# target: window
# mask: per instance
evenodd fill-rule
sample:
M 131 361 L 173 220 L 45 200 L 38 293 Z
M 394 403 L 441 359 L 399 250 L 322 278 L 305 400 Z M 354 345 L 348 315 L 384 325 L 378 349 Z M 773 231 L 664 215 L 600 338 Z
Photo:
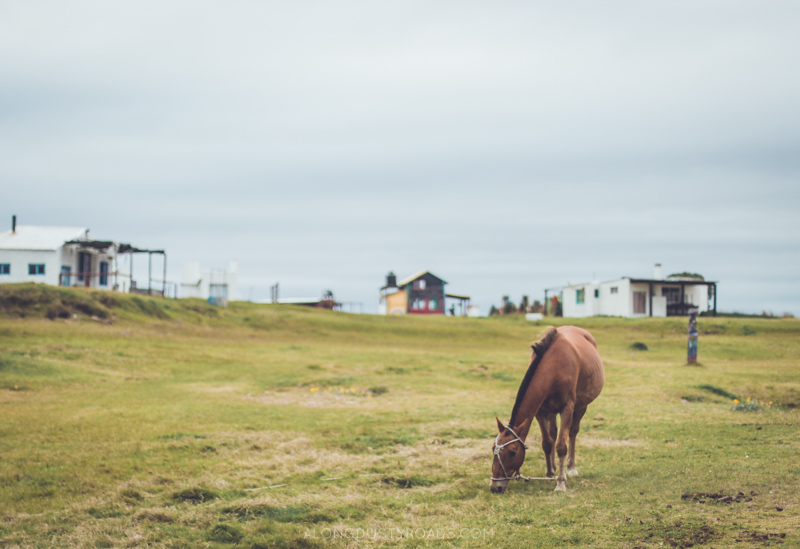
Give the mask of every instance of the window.
M 10 275 L 10 264 L 0 264 L 0 275 Z
M 594 292 L 594 297 L 599 299 L 600 293 L 599 289 L 595 289 Z
M 613 294 L 618 294 L 618 287 L 615 286 L 610 288 L 610 293 Z
M 576 304 L 584 304 L 585 302 L 585 289 L 581 288 L 581 289 L 576 290 Z
M 662 287 L 662 296 L 667 297 L 667 304 L 673 304 L 680 303 L 680 288 L 672 287 Z
M 430 299 L 429 302 L 428 306 L 429 310 L 438 310 L 439 308 L 439 301 L 436 299 Z
M 646 314 L 646 292 L 633 292 L 633 314 Z
M 419 299 L 419 298 L 413 300 L 411 306 L 412 309 L 419 310 L 424 310 L 426 305 L 426 303 L 424 299 Z
M 413 289 L 418 290 L 424 290 L 426 287 L 426 281 L 423 279 L 418 279 L 420 280 L 415 280 L 413 283 Z
M 29 275 L 44 275 L 45 273 L 45 265 L 43 264 L 29 264 Z
M 71 286 L 71 266 L 62 266 L 61 269 L 60 285 L 65 286 Z
M 100 273 L 99 281 L 99 285 L 104 286 L 108 286 L 108 273 L 109 269 L 108 262 L 103 261 L 99 263 Z

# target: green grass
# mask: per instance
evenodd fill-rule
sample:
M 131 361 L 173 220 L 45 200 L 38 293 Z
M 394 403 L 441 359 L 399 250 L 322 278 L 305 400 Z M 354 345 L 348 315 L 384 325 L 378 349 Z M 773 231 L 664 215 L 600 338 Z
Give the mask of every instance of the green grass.
M 219 310 L 197 300 L 165 300 L 29 285 L 0 285 L 0 547 L 371 547 L 375 546 L 532 547 L 653 547 L 798 545 L 798 406 L 800 399 L 800 321 L 789 319 L 700 318 L 699 366 L 686 366 L 686 319 L 555 319 L 587 328 L 596 338 L 607 369 L 606 388 L 586 414 L 578 440 L 579 477 L 570 477 L 566 494 L 554 494 L 552 482 L 515 483 L 501 497 L 488 492 L 495 415 L 506 421 L 530 357 L 530 344 L 546 325 L 512 317 L 481 319 L 358 316 L 299 308 L 237 303 Z M 542 476 L 545 468 L 535 428 L 522 474 Z M 629 348 L 637 342 L 647 346 L 647 353 Z

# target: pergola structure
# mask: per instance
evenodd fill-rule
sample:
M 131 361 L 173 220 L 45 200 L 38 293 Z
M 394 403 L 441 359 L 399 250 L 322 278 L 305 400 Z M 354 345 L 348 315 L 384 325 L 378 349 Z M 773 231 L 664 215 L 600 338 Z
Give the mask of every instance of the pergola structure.
M 469 304 L 470 300 L 470 296 L 458 294 L 450 293 L 446 293 L 445 296 L 447 298 L 454 299 L 459 301 L 459 316 L 467 316 L 468 312 Z
M 161 295 L 165 298 L 167 283 L 166 277 L 167 269 L 167 257 L 164 250 L 150 250 L 137 248 L 129 244 L 120 243 L 117 249 L 117 254 L 130 254 L 130 268 L 131 290 L 133 294 L 135 290 L 133 280 L 133 260 L 134 254 L 148 254 L 148 281 L 147 294 L 152 295 L 152 282 L 161 282 L 162 286 Z M 152 270 L 152 255 L 157 254 L 163 255 L 163 277 L 161 280 L 153 279 Z

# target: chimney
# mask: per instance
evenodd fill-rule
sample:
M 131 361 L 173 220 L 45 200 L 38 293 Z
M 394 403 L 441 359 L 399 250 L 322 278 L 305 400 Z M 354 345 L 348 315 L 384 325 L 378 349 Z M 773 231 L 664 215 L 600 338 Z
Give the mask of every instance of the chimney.
M 663 276 L 662 267 L 660 263 L 656 263 L 655 265 L 654 272 L 654 279 L 658 280 L 662 280 Z
M 16 215 L 12 215 L 12 234 L 16 234 Z
M 387 288 L 396 287 L 397 285 L 396 280 L 396 276 L 393 272 L 389 272 L 386 279 L 386 286 Z

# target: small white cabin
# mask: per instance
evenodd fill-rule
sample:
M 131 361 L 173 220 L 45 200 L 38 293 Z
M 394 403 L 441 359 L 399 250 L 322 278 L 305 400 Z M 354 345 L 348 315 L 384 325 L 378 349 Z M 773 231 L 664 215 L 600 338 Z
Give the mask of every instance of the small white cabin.
M 563 317 L 578 317 L 599 316 L 646 317 L 686 316 L 692 308 L 701 313 L 711 311 L 716 315 L 716 282 L 687 277 L 662 277 L 661 266 L 657 264 L 653 278 L 640 278 L 624 277 L 614 280 L 601 282 L 597 281 L 580 284 L 571 284 L 560 289 L 560 303 Z
M 52 285 L 89 287 L 103 289 L 112 289 L 116 286 L 115 266 L 117 247 L 115 242 L 94 241 L 89 238 L 89 229 L 81 227 L 61 227 L 17 225 L 14 219 L 12 230 L 0 233 L 0 283 L 38 282 Z

